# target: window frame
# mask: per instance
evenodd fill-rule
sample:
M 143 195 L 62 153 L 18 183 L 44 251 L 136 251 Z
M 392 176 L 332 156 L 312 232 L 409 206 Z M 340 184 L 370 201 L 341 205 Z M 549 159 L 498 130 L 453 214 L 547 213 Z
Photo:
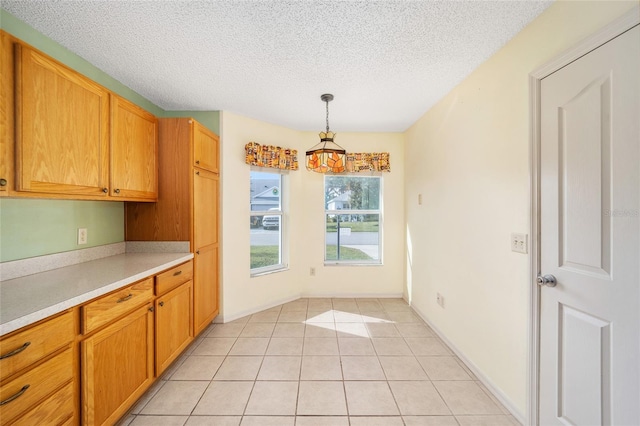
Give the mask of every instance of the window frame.
M 357 173 L 348 173 L 339 175 L 333 174 L 326 174 L 323 179 L 324 233 L 324 266 L 383 266 L 383 209 L 384 211 L 383 201 L 384 187 L 383 189 L 384 180 L 382 174 L 378 173 L 374 173 L 365 176 Z M 327 259 L 327 233 L 326 228 L 328 215 L 375 215 L 376 213 L 379 217 L 378 224 L 378 259 L 364 260 L 351 260 Z M 324 199 L 326 196 L 326 180 L 328 176 L 337 177 L 377 178 L 379 181 L 379 204 L 377 210 L 353 209 L 327 209 L 327 203 Z
M 288 250 L 287 213 L 288 175 L 287 171 L 252 166 L 250 171 L 249 188 L 251 188 L 251 173 L 256 172 L 275 175 L 279 176 L 280 181 L 279 192 L 279 202 L 280 206 L 279 210 L 251 210 L 251 202 L 249 208 L 249 217 L 250 221 L 253 216 L 262 216 L 261 222 L 265 216 L 279 216 L 279 263 L 255 268 L 251 268 L 251 235 L 252 228 L 250 226 L 249 259 L 249 264 L 250 276 L 252 277 L 288 270 Z

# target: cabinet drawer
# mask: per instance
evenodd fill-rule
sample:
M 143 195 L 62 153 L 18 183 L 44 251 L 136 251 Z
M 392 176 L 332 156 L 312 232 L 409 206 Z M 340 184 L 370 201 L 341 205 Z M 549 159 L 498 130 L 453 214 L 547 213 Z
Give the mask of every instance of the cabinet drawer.
M 156 277 L 156 295 L 160 295 L 193 278 L 193 262 L 189 260 L 189 262 L 179 265 L 169 270 L 159 274 Z
M 71 342 L 74 338 L 74 314 L 70 311 L 64 314 L 13 334 L 0 340 L 0 381 L 59 349 Z
M 32 408 L 44 398 L 66 383 L 71 381 L 73 376 L 73 358 L 71 348 L 21 375 L 0 387 L 0 400 L 2 404 L 0 408 L 0 414 L 3 424 L 7 424 L 24 412 Z
M 73 381 L 69 383 L 19 418 L 12 426 L 52 425 L 72 424 L 74 419 L 75 404 L 74 403 L 74 388 Z
M 106 324 L 140 305 L 150 301 L 153 297 L 153 279 L 151 277 L 119 290 L 116 292 L 102 297 L 82 307 L 82 333 L 87 334 Z

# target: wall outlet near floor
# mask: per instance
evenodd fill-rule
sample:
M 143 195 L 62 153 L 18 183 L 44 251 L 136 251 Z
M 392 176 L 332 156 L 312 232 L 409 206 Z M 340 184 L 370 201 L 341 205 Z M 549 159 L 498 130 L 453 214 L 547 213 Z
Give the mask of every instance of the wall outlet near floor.
M 511 251 L 526 254 L 528 253 L 528 235 L 521 233 L 511 233 Z
M 440 305 L 443 309 L 444 307 L 444 297 L 439 293 L 437 293 L 437 301 L 438 305 Z
M 79 228 L 78 231 L 77 239 L 77 243 L 78 245 L 82 245 L 87 244 L 88 237 L 87 228 Z
M 316 271 L 315 267 L 310 267 L 310 276 L 314 276 L 316 275 Z

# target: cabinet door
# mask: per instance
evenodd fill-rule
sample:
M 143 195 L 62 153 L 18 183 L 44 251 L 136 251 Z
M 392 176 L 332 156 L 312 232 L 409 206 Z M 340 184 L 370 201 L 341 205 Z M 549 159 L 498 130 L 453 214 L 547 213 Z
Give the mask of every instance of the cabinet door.
M 193 120 L 193 134 L 194 156 L 194 166 L 211 171 L 211 172 L 218 173 L 219 165 L 219 140 L 218 136 L 197 122 Z
M 193 188 L 193 213 L 194 217 L 193 234 L 193 242 L 195 249 L 217 243 L 218 239 L 218 187 L 219 183 L 218 176 L 212 173 L 202 171 L 195 169 L 193 179 L 194 179 Z
M 153 337 L 153 314 L 151 310 L 151 304 L 147 304 L 81 342 L 82 370 L 82 416 L 84 425 L 93 425 L 114 424 L 142 394 L 153 381 L 154 348 Z
M 111 195 L 125 199 L 142 201 L 146 200 L 155 201 L 157 197 L 157 176 L 158 172 L 157 151 L 158 141 L 157 120 L 155 116 L 120 97 L 111 95 Z
M 198 334 L 211 323 L 214 318 L 218 313 L 218 245 L 212 245 L 198 249 L 195 254 L 194 261 L 195 272 L 194 279 L 194 335 Z
M 107 90 L 72 70 L 26 46 L 16 45 L 16 190 L 54 194 L 107 196 L 109 175 L 109 94 Z
M 156 376 L 159 376 L 180 354 L 193 339 L 192 314 L 192 307 L 193 299 L 192 294 L 193 284 L 190 280 L 169 292 L 157 298 L 155 302 L 156 348 Z
M 14 127 L 15 123 L 14 112 L 14 62 L 13 51 L 14 39 L 8 34 L 0 30 L 0 196 L 6 195 L 10 184 L 13 189 L 15 179 L 13 171 L 14 161 Z

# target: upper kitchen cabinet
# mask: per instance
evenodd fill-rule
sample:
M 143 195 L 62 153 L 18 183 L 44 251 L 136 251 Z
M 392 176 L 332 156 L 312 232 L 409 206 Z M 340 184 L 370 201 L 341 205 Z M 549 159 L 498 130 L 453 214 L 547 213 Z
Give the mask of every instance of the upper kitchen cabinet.
M 9 185 L 14 185 L 13 161 L 14 155 L 14 130 L 15 126 L 14 107 L 14 85 L 13 44 L 15 39 L 5 32 L 0 31 L 0 196 L 7 196 Z
M 158 139 L 158 122 L 155 116 L 124 99 L 116 95 L 111 95 L 111 196 L 118 197 L 128 200 L 146 201 L 155 201 L 157 197 L 158 175 L 157 157 Z
M 54 60 L 25 45 L 14 44 L 16 66 L 15 81 L 15 134 L 16 138 L 15 153 L 15 190 L 48 194 L 83 195 L 106 197 L 108 193 L 109 171 L 109 92 L 104 88 Z
M 155 116 L 111 92 L 97 83 L 5 32 L 0 30 L 0 196 L 130 201 L 157 201 L 158 172 L 157 167 L 158 122 Z
M 194 164 L 194 166 L 203 169 L 216 173 L 218 173 L 219 165 L 219 145 L 219 138 L 199 123 L 194 120 L 193 125 Z

